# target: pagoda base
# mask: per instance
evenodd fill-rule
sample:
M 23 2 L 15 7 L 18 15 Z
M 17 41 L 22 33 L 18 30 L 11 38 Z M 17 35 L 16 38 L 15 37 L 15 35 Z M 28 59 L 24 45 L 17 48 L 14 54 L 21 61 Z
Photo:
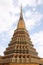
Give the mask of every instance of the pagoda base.
M 29 55 L 29 58 L 15 58 L 15 55 L 9 55 L 11 56 L 7 55 L 9 56 L 4 56 L 0 58 L 0 65 L 43 65 L 43 60 L 42 62 L 41 58 L 37 57 L 35 59 L 33 55 L 33 57 Z M 29 60 L 26 60 L 24 59 L 28 59 Z M 18 60 L 19 60 L 19 61 L 18 62 Z M 22 61 L 23 60 L 23 63 Z M 25 60 L 25 63 L 24 61 Z M 27 61 L 28 61 L 28 62 L 27 63 Z
M 10 63 L 6 63 L 4 64 L 0 64 L 1 65 L 42 65 L 40 64 L 35 64 L 34 63 L 32 64 L 33 63 L 29 64 L 31 63 L 27 64 L 23 63 L 25 64 L 20 64 Z
M 38 64 L 18 64 L 10 63 L 10 65 L 40 65 Z

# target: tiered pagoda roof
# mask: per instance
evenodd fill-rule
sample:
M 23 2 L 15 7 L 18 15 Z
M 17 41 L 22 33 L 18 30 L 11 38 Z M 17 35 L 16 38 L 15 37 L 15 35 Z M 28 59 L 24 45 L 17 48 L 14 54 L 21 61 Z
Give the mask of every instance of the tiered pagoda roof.
M 38 54 L 35 48 L 34 49 L 34 45 L 33 45 L 29 34 L 26 28 L 25 23 L 23 18 L 22 7 L 21 9 L 19 21 L 17 27 L 17 28 L 14 32 L 13 36 L 9 44 L 8 45 L 8 49 L 7 47 L 5 51 L 4 52 L 4 56 L 0 58 L 2 58 L 1 63 L 4 62 L 2 63 L 7 63 L 5 62 L 9 63 L 7 62 L 20 63 L 43 63 L 43 62 L 40 61 L 40 57 L 38 57 Z
M 18 54 L 16 53 L 22 54 L 20 53 L 25 54 L 30 54 L 36 56 L 38 56 L 38 52 L 37 54 L 36 49 L 35 50 L 31 41 L 31 39 L 29 35 L 27 30 L 26 29 L 24 19 L 23 18 L 22 9 L 21 7 L 20 17 L 17 27 L 17 29 L 15 31 L 11 41 L 10 42 L 9 47 L 5 49 L 7 50 L 3 53 L 6 55 L 13 54 L 11 53 L 15 53 Z

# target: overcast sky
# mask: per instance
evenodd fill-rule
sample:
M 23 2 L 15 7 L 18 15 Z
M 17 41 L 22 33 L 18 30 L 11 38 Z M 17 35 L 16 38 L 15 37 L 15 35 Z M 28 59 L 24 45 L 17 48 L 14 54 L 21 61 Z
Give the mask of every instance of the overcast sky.
M 32 39 L 32 45 L 33 43 L 36 50 L 37 51 L 39 56 L 42 57 L 43 57 L 43 0 L 0 0 L 0 55 L 3 55 L 3 53 L 6 48 L 7 46 L 8 48 L 8 44 L 9 44 L 12 37 L 15 29 L 16 29 L 19 18 L 20 14 L 20 9 L 22 3 L 22 8 L 24 20 L 26 25 L 26 27 L 30 35 L 31 41 Z

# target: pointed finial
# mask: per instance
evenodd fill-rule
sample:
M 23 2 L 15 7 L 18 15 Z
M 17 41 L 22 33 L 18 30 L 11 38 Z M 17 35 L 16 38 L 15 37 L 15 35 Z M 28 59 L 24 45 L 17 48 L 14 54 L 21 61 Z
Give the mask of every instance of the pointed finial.
M 22 11 L 22 3 L 20 7 L 21 13 Z
M 21 10 L 20 15 L 20 19 L 23 19 L 22 8 L 22 4 L 21 6 Z

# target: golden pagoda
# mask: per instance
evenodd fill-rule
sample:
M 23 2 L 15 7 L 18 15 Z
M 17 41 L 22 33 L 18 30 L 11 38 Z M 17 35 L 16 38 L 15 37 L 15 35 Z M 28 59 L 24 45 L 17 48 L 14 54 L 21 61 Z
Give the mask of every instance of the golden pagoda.
M 28 35 L 28 31 L 26 29 L 25 23 L 23 18 L 22 7 L 21 8 L 21 9 L 19 21 L 17 27 L 17 28 L 14 32 L 13 36 L 9 44 L 8 43 L 8 48 L 6 48 L 6 50 L 4 52 L 4 56 L 0 56 L 0 65 L 43 65 L 43 62 L 40 57 L 39 57 L 37 52 L 35 48 L 34 49 L 34 44 L 33 46 L 29 33 Z

